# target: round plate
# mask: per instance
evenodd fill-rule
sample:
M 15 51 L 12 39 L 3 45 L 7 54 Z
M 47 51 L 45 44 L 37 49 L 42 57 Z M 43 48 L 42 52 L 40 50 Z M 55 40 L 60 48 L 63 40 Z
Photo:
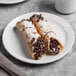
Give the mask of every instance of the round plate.
M 22 15 L 16 18 L 9 23 L 5 29 L 3 33 L 3 37 L 2 38 L 4 46 L 9 53 L 10 54 L 17 59 L 24 62 L 35 64 L 44 64 L 56 61 L 57 60 L 58 60 L 67 54 L 71 49 L 74 42 L 74 33 L 70 25 L 68 24 L 70 23 L 68 23 L 63 19 L 55 15 L 49 13 L 37 12 L 32 12 L 34 13 L 30 13 Z M 42 14 L 43 17 L 49 21 L 55 26 L 54 31 L 55 29 L 55 32 L 62 42 L 64 46 L 64 49 L 62 50 L 63 51 L 58 54 L 59 55 L 51 56 L 46 56 L 39 60 L 32 60 L 29 55 L 28 52 L 28 51 L 25 45 L 21 35 L 20 34 L 15 27 L 16 27 L 16 23 L 20 20 L 22 19 L 26 19 L 33 15 L 34 14 Z
M 0 0 L 0 4 L 14 4 L 19 3 L 24 1 L 26 0 Z

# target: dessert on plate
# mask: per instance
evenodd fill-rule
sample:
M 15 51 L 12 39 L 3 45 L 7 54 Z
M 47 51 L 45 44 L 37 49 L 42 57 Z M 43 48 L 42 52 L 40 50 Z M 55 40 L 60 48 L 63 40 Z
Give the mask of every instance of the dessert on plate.
M 37 31 L 33 23 L 32 25 L 32 22 L 30 22 L 27 20 L 24 19 L 18 22 L 17 23 L 16 25 L 18 29 L 22 35 L 27 46 L 30 54 L 32 57 L 32 58 L 36 60 L 42 57 L 45 53 L 46 51 L 47 53 L 47 48 L 44 40 L 41 36 Z
M 41 58 L 45 55 L 54 55 L 58 54 L 62 49 L 63 51 L 63 45 L 61 41 L 60 42 L 59 37 L 58 39 L 56 34 L 55 36 L 55 33 L 51 25 L 52 25 L 50 22 L 45 19 L 44 18 L 41 14 L 37 15 L 39 14 L 35 14 L 33 15 L 28 19 L 22 19 L 22 20 L 17 22 L 16 26 L 19 31 L 22 35 L 27 46 L 30 54 L 33 59 L 37 60 Z

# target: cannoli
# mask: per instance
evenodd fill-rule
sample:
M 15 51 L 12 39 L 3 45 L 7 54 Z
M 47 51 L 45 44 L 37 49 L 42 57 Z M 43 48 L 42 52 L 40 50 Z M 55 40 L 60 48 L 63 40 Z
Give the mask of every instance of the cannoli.
M 43 54 L 44 56 L 47 51 L 47 49 L 46 44 L 44 40 L 41 36 L 37 31 L 34 25 L 31 21 L 23 19 L 23 20 L 17 22 L 16 26 L 19 31 L 22 35 L 27 46 L 30 54 L 33 59 L 37 60 L 41 58 L 42 58 Z
M 51 28 L 51 23 L 50 23 L 46 20 L 43 18 L 41 14 L 39 15 L 35 14 L 29 18 L 30 22 L 31 20 L 32 22 L 36 28 L 38 32 L 45 41 L 46 43 L 46 45 L 48 49 L 49 54 L 54 55 L 58 54 L 60 51 L 61 53 L 61 51 L 63 48 L 63 44 L 62 43 L 55 33 L 52 27 Z

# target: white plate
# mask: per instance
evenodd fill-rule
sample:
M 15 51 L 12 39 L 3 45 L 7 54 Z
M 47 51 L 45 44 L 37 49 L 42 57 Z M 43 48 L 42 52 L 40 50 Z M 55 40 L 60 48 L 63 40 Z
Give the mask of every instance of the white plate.
M 67 54 L 71 49 L 74 42 L 74 33 L 70 25 L 63 19 L 55 15 L 47 13 L 39 12 L 33 12 L 35 13 L 30 13 L 22 15 L 16 18 L 9 23 L 5 29 L 3 33 L 3 38 L 2 36 L 3 43 L 6 49 L 12 56 L 21 61 L 34 64 L 44 64 L 56 61 L 57 60 L 58 60 Z M 16 24 L 16 22 L 22 19 L 26 19 L 33 15 L 34 14 L 42 14 L 44 18 L 45 18 L 50 21 L 54 26 L 55 24 L 55 32 L 56 32 L 58 37 L 60 38 L 64 45 L 64 50 L 60 53 L 58 55 L 52 56 L 47 56 L 43 58 L 40 60 L 33 60 L 30 58 L 24 43 L 22 38 L 15 28 Z
M 26 0 L 0 0 L 0 4 L 15 4 L 21 2 Z

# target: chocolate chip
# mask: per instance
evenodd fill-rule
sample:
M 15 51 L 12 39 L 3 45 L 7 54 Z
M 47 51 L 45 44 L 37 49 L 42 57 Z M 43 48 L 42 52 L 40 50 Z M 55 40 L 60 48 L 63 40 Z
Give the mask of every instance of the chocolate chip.
M 25 29 L 25 27 L 23 27 L 22 31 L 26 30 Z
M 35 46 L 33 52 L 36 52 L 34 53 L 39 52 L 39 50 L 40 50 L 38 46 Z
M 34 54 L 35 61 L 36 59 L 37 61 L 39 57 L 38 54 Z
M 34 36 L 31 41 L 32 44 L 35 40 Z
M 36 21 L 39 22 L 39 20 Z

